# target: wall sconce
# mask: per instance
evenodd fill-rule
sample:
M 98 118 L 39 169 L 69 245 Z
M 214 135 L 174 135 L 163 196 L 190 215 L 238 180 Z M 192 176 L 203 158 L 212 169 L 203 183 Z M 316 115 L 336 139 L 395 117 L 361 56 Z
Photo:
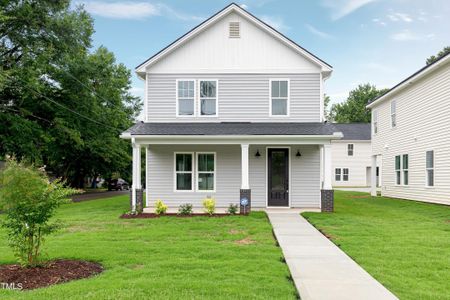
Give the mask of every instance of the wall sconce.
M 301 157 L 301 154 L 299 150 L 297 150 L 296 157 Z
M 255 155 L 256 158 L 257 156 L 257 158 L 261 156 L 259 152 L 259 151 L 258 149 Z

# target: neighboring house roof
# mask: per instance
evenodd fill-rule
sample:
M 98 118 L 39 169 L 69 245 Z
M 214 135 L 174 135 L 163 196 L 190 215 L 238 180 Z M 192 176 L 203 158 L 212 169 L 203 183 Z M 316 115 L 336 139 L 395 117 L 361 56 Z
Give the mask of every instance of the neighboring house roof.
M 271 122 L 261 123 L 239 122 L 234 122 L 208 123 L 204 122 L 190 123 L 147 123 L 139 122 L 123 133 L 123 136 L 152 135 L 309 135 L 332 135 L 340 131 L 331 123 L 275 123 Z
M 369 123 L 362 123 L 336 124 L 337 123 L 333 124 L 338 130 L 339 131 L 343 133 L 343 137 L 342 140 L 371 140 L 371 124 Z
M 396 85 L 389 90 L 385 93 L 369 101 L 366 108 L 371 108 L 384 100 L 389 96 L 393 94 L 402 90 L 428 74 L 446 63 L 450 61 L 450 52 L 436 61 L 422 68 Z
M 218 12 L 173 42 L 139 65 L 135 69 L 139 76 L 140 75 L 145 74 L 146 67 L 153 64 L 170 53 L 207 28 L 226 15 L 231 12 L 235 12 L 248 19 L 258 26 L 301 54 L 305 57 L 321 67 L 323 72 L 330 74 L 332 70 L 332 66 L 316 56 L 287 37 L 269 25 L 253 15 L 235 3 L 231 3 L 223 9 Z

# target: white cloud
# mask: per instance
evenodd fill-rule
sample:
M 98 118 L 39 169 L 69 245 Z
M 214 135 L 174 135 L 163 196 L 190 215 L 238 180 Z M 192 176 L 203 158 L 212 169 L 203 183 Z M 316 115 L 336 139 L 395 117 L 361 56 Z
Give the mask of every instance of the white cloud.
M 434 39 L 435 36 L 436 35 L 432 33 L 424 35 L 420 34 L 417 34 L 407 29 L 406 29 L 399 32 L 395 33 L 390 36 L 391 39 L 397 41 L 415 41 L 426 40 L 430 40 Z
M 279 31 L 287 30 L 291 28 L 285 24 L 283 19 L 279 17 L 277 17 L 264 15 L 260 17 L 261 20 L 269 25 L 275 29 Z
M 92 1 L 90 2 L 83 2 L 85 9 L 91 14 L 109 18 L 124 19 L 141 19 L 152 16 L 159 15 L 159 11 L 158 7 L 150 3 L 142 2 L 113 2 Z
M 398 22 L 401 21 L 409 23 L 413 21 L 413 18 L 409 15 L 405 13 L 394 12 L 394 13 L 389 14 L 387 15 L 388 19 L 389 19 L 394 22 Z
M 372 22 L 373 22 L 381 26 L 387 26 L 386 22 L 383 21 L 378 18 L 374 18 L 373 20 L 372 18 Z
M 322 31 L 321 31 L 313 26 L 309 24 L 305 24 L 306 27 L 309 31 L 315 35 L 320 37 L 324 39 L 329 39 L 334 38 L 331 35 Z
M 248 5 L 244 4 L 242 4 L 239 6 L 243 9 L 248 10 L 249 6 L 248 8 Z
M 332 20 L 337 20 L 344 17 L 362 7 L 370 3 L 378 1 L 379 0 L 322 0 L 322 5 L 332 10 L 331 16 Z
M 187 14 L 180 12 L 177 11 L 172 8 L 171 7 L 164 4 L 158 4 L 158 6 L 161 12 L 161 14 L 166 16 L 172 18 L 178 19 L 184 21 L 196 21 L 200 22 L 206 19 L 203 17 L 192 15 Z

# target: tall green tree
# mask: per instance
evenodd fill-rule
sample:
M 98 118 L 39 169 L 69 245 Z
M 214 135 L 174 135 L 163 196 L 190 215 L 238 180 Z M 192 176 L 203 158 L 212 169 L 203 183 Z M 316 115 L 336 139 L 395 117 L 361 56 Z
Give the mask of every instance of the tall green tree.
M 369 101 L 385 93 L 387 89 L 378 90 L 375 86 L 368 83 L 364 84 L 361 84 L 356 88 L 350 92 L 348 98 L 342 103 L 334 104 L 332 105 L 330 114 L 333 121 L 339 123 L 367 123 L 371 121 L 371 115 L 370 111 L 366 107 Z
M 429 56 L 431 57 L 427 58 L 426 63 L 428 65 L 436 61 L 449 53 L 450 53 L 450 46 L 446 46 L 448 47 L 444 47 L 435 57 L 435 55 Z
M 117 63 L 113 54 L 103 47 L 96 50 L 91 50 L 91 38 L 93 31 L 93 19 L 80 7 L 72 9 L 69 1 L 35 0 L 0 2 L 0 49 L 0 121 L 2 125 L 0 129 L 0 158 L 7 154 L 39 164 L 45 164 L 49 172 L 56 176 L 61 176 L 74 186 L 82 187 L 85 176 L 108 176 L 113 172 L 128 173 L 130 164 L 130 145 L 119 138 L 119 133 L 131 125 L 140 109 L 140 100 L 130 94 L 130 71 L 122 64 Z

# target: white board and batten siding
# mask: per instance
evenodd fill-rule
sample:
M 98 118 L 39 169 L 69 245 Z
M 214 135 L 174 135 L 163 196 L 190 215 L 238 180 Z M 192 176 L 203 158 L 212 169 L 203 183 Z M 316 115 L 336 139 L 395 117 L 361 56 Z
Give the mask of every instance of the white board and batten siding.
M 378 133 L 374 134 L 372 129 L 372 154 L 382 158 L 382 195 L 391 197 L 431 202 L 450 204 L 450 124 L 449 120 L 450 112 L 450 61 L 444 65 L 411 84 L 406 88 L 387 97 L 384 101 L 377 104 L 372 108 L 372 116 L 375 110 L 378 114 Z M 405 186 L 396 184 L 395 171 L 395 155 L 409 154 L 409 184 Z M 426 154 L 427 150 L 434 150 L 435 179 L 433 187 L 426 187 Z M 396 128 L 391 127 L 391 100 L 396 100 L 396 114 L 397 124 Z
M 153 207 L 156 200 L 160 199 L 170 207 L 176 207 L 185 203 L 191 203 L 197 208 L 201 207 L 202 200 L 207 197 L 215 198 L 217 208 L 225 208 L 231 203 L 237 204 L 239 200 L 241 177 L 241 152 L 240 145 L 150 145 L 147 164 L 149 172 L 146 181 L 149 198 L 149 206 Z M 290 147 L 290 191 L 291 207 L 320 208 L 320 156 L 319 145 L 293 145 L 284 147 Z M 174 191 L 174 152 L 216 152 L 216 192 L 208 192 Z M 249 151 L 249 173 L 252 202 L 252 208 L 267 208 L 267 171 L 266 150 L 269 145 L 251 145 Z M 301 157 L 294 156 L 298 150 L 302 153 Z M 261 153 L 260 157 L 255 156 L 257 149 Z M 281 148 L 285 146 L 276 146 Z

